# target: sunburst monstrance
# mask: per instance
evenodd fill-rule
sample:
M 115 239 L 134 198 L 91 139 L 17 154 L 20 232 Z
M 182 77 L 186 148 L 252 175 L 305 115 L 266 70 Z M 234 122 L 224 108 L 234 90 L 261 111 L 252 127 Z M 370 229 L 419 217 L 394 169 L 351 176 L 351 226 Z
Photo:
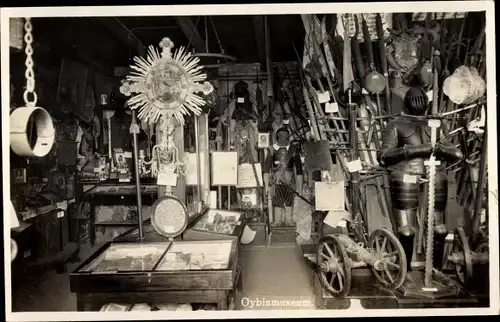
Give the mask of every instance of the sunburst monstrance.
M 206 80 L 207 75 L 201 72 L 203 66 L 198 65 L 200 58 L 193 57 L 184 47 L 180 47 L 172 54 L 174 43 L 168 38 L 163 38 L 159 45 L 162 49 L 161 53 L 153 46 L 149 46 L 146 58 L 140 57 L 134 57 L 135 65 L 131 65 L 132 71 L 120 88 L 120 92 L 126 96 L 133 96 L 128 100 L 128 104 L 131 109 L 139 109 L 138 118 L 146 123 L 155 124 L 163 115 L 167 118 L 174 116 L 180 124 L 184 125 L 184 116 L 193 113 L 197 115 L 201 114 L 201 107 L 205 104 L 205 100 L 197 94 L 209 95 L 215 88 Z

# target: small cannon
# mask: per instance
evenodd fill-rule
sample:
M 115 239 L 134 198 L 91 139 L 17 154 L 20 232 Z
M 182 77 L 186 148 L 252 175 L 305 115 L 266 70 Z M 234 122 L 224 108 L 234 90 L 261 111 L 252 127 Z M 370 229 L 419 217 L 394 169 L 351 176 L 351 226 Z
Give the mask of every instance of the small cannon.
M 405 253 L 401 244 L 394 234 L 386 229 L 378 229 L 373 232 L 369 238 L 366 246 L 362 243 L 357 243 L 348 236 L 343 234 L 331 235 L 324 236 L 318 241 L 317 257 L 316 262 L 318 266 L 318 273 L 321 284 L 328 292 L 337 297 L 345 297 L 350 293 L 352 275 L 350 271 L 354 268 L 365 267 L 370 267 L 378 282 L 384 287 L 391 290 L 399 288 L 403 283 L 406 277 L 407 271 L 407 262 Z

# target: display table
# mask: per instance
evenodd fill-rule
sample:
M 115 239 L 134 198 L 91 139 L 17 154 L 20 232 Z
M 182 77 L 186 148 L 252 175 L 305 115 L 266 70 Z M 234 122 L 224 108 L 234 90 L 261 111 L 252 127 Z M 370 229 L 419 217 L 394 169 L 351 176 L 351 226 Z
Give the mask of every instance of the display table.
M 70 285 L 71 291 L 77 294 L 77 311 L 99 311 L 103 305 L 110 303 L 121 303 L 125 304 L 142 303 L 160 304 L 175 303 L 207 303 L 216 304 L 219 310 L 227 310 L 234 297 L 237 286 L 241 286 L 241 267 L 238 261 L 238 249 L 236 240 L 220 240 L 216 241 L 174 241 L 133 243 L 116 241 L 107 243 L 70 275 Z

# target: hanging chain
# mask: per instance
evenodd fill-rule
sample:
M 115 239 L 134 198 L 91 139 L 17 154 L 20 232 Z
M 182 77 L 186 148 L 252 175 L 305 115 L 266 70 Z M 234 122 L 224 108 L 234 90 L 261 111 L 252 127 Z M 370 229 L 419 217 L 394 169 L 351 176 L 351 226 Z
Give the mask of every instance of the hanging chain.
M 35 92 L 35 86 L 34 63 L 32 56 L 34 51 L 32 45 L 33 40 L 31 18 L 25 18 L 24 30 L 25 30 L 24 40 L 26 44 L 25 50 L 26 58 L 25 64 L 26 68 L 25 76 L 26 80 L 26 88 L 23 96 L 25 104 L 30 107 L 35 107 L 37 102 L 37 96 Z M 32 97 L 32 100 L 29 99 L 29 93 Z

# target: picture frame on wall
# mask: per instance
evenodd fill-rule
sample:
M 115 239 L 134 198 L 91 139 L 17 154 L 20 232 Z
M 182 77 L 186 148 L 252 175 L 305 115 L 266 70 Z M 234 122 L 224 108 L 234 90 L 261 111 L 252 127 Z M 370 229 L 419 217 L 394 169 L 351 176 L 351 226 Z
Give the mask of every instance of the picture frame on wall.
M 270 144 L 270 134 L 268 133 L 266 133 L 262 132 L 258 133 L 258 148 L 261 149 L 269 148 Z

